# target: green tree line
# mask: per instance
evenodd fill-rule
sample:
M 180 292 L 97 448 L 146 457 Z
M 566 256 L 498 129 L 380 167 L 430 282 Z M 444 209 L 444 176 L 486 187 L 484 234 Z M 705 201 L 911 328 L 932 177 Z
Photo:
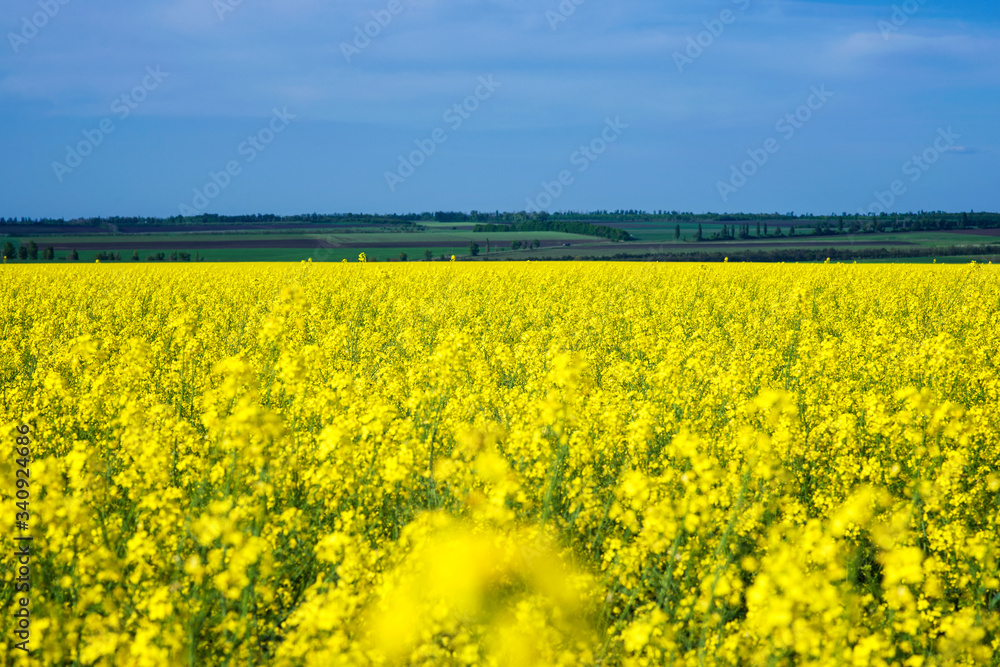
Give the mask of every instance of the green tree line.
M 558 232 L 606 238 L 615 241 L 628 241 L 633 239 L 627 231 L 609 226 L 594 225 L 590 223 L 555 220 L 534 220 L 510 225 L 502 224 L 476 224 L 473 229 L 473 233 L 532 232 Z

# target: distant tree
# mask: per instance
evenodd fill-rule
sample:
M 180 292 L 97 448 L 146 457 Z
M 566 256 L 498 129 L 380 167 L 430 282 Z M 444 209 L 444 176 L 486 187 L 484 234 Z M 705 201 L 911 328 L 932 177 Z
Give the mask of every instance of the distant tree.
M 18 249 L 18 255 L 19 259 L 24 260 L 28 259 L 28 247 L 22 244 Z
M 399 261 L 402 262 L 406 262 L 408 258 L 408 256 L 406 252 L 401 252 L 398 257 Z
M 132 261 L 139 261 L 139 255 L 138 250 L 134 250 L 133 253 L 132 257 Z
M 536 239 L 534 239 L 531 244 L 532 249 L 539 248 L 540 246 L 540 240 Z
M 511 245 L 511 250 L 519 250 L 521 247 L 521 242 L 519 241 L 513 241 Z
M 487 236 L 485 242 L 486 248 L 486 252 L 488 255 L 491 251 L 491 245 L 489 240 Z
M 699 242 L 703 240 L 703 230 L 701 222 L 700 224 L 699 222 L 697 230 L 695 234 L 695 241 L 699 241 Z
M 428 249 L 429 250 L 425 250 L 424 256 L 426 261 L 432 261 L 433 259 L 433 251 Z
M 763 229 L 763 234 L 765 237 L 769 235 L 768 226 L 767 222 L 764 222 Z
M 38 260 L 38 247 L 35 241 L 32 240 L 29 244 L 28 249 L 28 257 L 32 260 Z
M 756 224 L 756 236 L 759 237 L 761 236 L 761 224 L 759 220 Z
M 16 253 L 16 249 L 10 241 L 6 241 L 3 246 L 2 253 L 3 259 L 13 259 Z
M 71 253 L 70 256 L 70 260 L 73 261 L 78 261 L 79 257 L 77 250 L 74 248 Z
M 844 231 L 844 217 L 840 216 L 838 220 L 838 233 L 843 233 Z
M 43 251 L 43 260 L 54 260 L 54 248 L 51 246 L 47 246 Z
M 675 241 L 676 241 L 680 240 L 681 236 L 681 228 L 679 224 L 675 225 L 674 236 Z
M 469 247 L 469 251 L 472 256 L 478 256 L 480 248 L 477 242 L 470 242 Z

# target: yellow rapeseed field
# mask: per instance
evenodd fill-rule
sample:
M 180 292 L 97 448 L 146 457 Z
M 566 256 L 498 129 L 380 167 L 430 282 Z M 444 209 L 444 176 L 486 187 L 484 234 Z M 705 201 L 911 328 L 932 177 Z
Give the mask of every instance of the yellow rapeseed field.
M 2 664 L 75 665 L 906 665 L 1000 665 L 1000 275 L 993 266 L 474 264 L 410 264 L 0 266 L 0 482 L 3 523 Z M 29 531 L 16 530 L 17 427 L 30 426 Z M 30 591 L 15 591 L 16 535 L 31 536 Z M 14 609 L 30 598 L 30 659 L 16 645 Z

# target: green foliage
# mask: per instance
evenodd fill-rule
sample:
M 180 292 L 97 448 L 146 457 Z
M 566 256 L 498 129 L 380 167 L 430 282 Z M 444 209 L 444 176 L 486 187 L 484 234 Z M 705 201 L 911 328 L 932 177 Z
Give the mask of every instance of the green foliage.
M 510 225 L 502 224 L 476 224 L 473 229 L 473 233 L 532 232 L 558 232 L 607 238 L 613 241 L 628 241 L 633 239 L 627 231 L 609 226 L 595 225 L 590 223 L 553 220 L 533 220 Z
M 580 260 L 585 261 L 596 260 L 678 262 L 744 262 L 767 263 L 823 262 L 827 259 L 836 262 L 859 260 L 880 260 L 884 261 L 958 257 L 977 257 L 979 262 L 996 261 L 1000 255 L 1000 245 L 970 245 L 907 247 L 903 246 L 862 248 L 819 248 L 797 247 L 784 248 L 713 251 L 708 247 L 702 250 L 649 254 L 640 254 L 623 252 L 611 255 L 570 257 L 539 257 L 539 261 Z

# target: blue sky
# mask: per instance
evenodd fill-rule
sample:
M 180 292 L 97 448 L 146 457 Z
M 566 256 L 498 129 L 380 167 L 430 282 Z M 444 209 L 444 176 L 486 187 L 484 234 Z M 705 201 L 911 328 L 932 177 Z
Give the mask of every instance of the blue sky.
M 441 210 L 608 209 L 841 213 L 881 206 L 894 210 L 1000 210 L 1000 6 L 994 0 L 881 2 L 577 0 L 338 0 L 135 0 L 128 4 L 59 0 L 6 0 L 0 10 L 0 147 L 0 216 L 59 217 L 196 213 L 413 212 Z

